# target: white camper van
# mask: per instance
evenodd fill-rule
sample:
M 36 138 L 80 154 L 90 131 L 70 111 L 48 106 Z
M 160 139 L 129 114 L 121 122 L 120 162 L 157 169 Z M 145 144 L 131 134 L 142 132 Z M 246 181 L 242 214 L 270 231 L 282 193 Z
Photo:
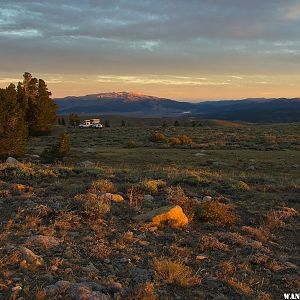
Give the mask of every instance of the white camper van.
M 100 124 L 100 119 L 87 119 L 83 121 L 79 126 L 79 128 L 90 128 L 101 129 L 103 127 L 101 123 Z

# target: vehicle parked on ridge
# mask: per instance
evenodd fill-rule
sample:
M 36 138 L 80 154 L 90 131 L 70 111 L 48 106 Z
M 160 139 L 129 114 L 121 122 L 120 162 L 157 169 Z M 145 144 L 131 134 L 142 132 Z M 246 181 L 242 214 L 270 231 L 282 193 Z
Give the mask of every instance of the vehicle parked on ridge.
M 101 123 L 100 124 L 100 119 L 88 119 L 84 120 L 80 125 L 79 123 L 79 128 L 83 129 L 84 128 L 88 128 L 101 129 L 103 127 Z

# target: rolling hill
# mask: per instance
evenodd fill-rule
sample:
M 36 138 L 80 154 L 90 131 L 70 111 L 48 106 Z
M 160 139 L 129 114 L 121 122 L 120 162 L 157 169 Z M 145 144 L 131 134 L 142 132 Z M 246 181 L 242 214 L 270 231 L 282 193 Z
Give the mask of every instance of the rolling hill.
M 270 99 L 260 98 L 237 100 L 207 101 L 195 103 L 175 101 L 170 99 L 125 92 L 114 92 L 110 93 L 103 93 L 76 97 L 70 96 L 63 98 L 54 99 L 59 106 L 59 114 L 77 113 L 82 115 L 99 114 L 106 115 L 110 114 L 119 115 L 127 115 L 141 117 L 159 117 L 194 116 L 210 119 L 214 119 L 260 123 L 296 122 L 300 122 L 300 98 L 286 99 L 287 98 Z

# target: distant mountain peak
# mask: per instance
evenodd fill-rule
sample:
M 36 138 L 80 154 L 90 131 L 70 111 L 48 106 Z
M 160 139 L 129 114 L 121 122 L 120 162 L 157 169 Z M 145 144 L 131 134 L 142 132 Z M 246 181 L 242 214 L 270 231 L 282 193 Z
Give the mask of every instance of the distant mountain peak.
M 140 93 L 134 92 L 107 92 L 105 93 L 100 93 L 92 95 L 88 95 L 85 97 L 89 98 L 106 99 L 112 99 L 110 100 L 117 99 L 122 99 L 127 101 L 131 101 L 150 100 L 162 100 L 163 98 L 154 97 L 154 96 L 145 95 Z

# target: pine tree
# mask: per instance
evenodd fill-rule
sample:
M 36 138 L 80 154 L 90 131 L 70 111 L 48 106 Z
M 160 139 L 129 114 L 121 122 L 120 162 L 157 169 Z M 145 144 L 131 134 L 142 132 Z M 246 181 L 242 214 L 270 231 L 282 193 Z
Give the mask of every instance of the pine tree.
M 61 125 L 66 126 L 66 123 L 64 117 L 62 117 L 61 120 Z
M 65 156 L 67 156 L 70 150 L 69 140 L 69 136 L 65 131 L 60 137 L 59 142 L 51 146 L 46 147 L 43 151 L 41 155 L 42 161 L 45 163 L 52 163 L 60 161 L 62 161 Z
M 177 119 L 174 123 L 174 126 L 177 127 L 180 125 Z
M 0 157 L 4 158 L 8 156 L 19 156 L 24 153 L 27 141 L 27 137 L 28 133 L 27 129 L 27 125 L 25 121 L 25 114 L 19 101 L 16 90 L 15 85 L 11 84 L 5 89 L 0 89 Z
M 79 125 L 81 121 L 79 116 L 77 114 L 71 113 L 68 118 L 69 120 L 69 125 L 74 127 Z
M 110 127 L 110 125 L 109 120 L 105 120 L 105 127 Z
M 126 126 L 126 124 L 124 120 L 121 121 L 121 126 L 124 127 Z
M 53 100 L 50 98 L 51 94 L 48 90 L 46 83 L 41 79 L 37 80 L 36 78 L 33 78 L 31 74 L 26 71 L 23 76 L 24 77 L 23 82 L 18 84 L 18 93 L 17 97 L 22 109 L 26 112 L 25 117 L 28 124 L 29 130 L 30 135 L 40 135 L 49 133 L 51 126 L 55 123 L 56 119 L 56 111 L 57 107 Z
M 57 107 L 53 100 L 50 98 L 51 94 L 48 90 L 46 83 L 41 79 L 39 79 L 38 84 L 38 92 L 35 101 L 30 102 L 29 108 L 31 115 L 29 126 L 29 130 L 32 135 L 40 135 L 49 133 L 51 126 L 55 123 L 56 117 L 56 111 Z

